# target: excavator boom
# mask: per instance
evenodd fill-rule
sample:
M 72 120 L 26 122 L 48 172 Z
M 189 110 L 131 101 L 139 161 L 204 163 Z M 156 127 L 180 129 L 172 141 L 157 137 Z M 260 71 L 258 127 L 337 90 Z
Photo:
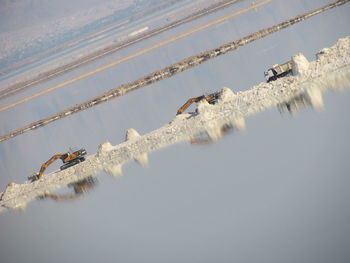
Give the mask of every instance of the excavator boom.
M 57 154 L 53 156 L 41 166 L 41 168 L 37 176 L 38 179 L 42 177 L 42 175 L 48 166 L 54 162 L 56 160 L 62 157 L 65 154 Z
M 61 166 L 61 170 L 65 169 L 85 160 L 86 159 L 82 156 L 85 156 L 87 153 L 85 149 L 81 149 L 77 151 L 76 152 L 70 153 L 69 152 L 61 154 L 57 154 L 53 156 L 41 166 L 41 168 L 38 174 L 36 174 L 36 178 L 39 179 L 41 178 L 44 172 L 48 166 L 58 159 L 61 159 L 64 164 L 65 165 Z

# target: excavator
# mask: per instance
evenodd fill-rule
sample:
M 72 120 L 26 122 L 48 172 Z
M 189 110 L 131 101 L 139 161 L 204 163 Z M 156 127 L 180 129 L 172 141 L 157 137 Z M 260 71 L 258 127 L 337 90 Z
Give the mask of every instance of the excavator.
M 210 104 L 215 104 L 218 100 L 220 96 L 220 92 L 215 92 L 207 95 L 203 95 L 196 97 L 191 98 L 187 100 L 187 101 L 184 105 L 179 108 L 176 114 L 177 115 L 182 114 L 188 107 L 194 103 L 198 103 L 200 101 L 204 99 Z
M 57 154 L 53 156 L 41 166 L 39 173 L 35 173 L 28 177 L 29 179 L 36 180 L 41 178 L 44 172 L 48 166 L 58 159 L 61 159 L 64 164 L 60 168 L 60 170 L 63 170 L 75 165 L 81 162 L 85 161 L 85 157 L 84 157 L 87 153 L 85 149 L 81 149 L 72 153 L 68 152 L 61 154 Z

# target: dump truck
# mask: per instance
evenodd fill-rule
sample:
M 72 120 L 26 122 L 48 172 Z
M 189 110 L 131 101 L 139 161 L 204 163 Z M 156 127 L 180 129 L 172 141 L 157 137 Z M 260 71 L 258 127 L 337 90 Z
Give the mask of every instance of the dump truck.
M 266 71 L 264 73 L 267 83 L 268 82 L 277 80 L 279 78 L 291 75 L 292 73 L 292 61 L 289 61 L 282 64 L 277 64 L 273 66 Z

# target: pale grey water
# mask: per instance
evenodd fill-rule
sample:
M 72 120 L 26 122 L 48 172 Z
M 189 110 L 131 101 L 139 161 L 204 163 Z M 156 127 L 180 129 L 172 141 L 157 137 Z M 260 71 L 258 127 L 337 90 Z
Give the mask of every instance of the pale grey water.
M 340 93 L 330 92 L 325 93 L 325 109 L 320 112 L 309 109 L 302 110 L 295 117 L 279 114 L 277 110 L 265 112 L 247 119 L 247 131 L 229 134 L 215 144 L 194 146 L 182 143 L 151 154 L 149 166 L 144 168 L 132 163 L 123 167 L 123 176 L 116 179 L 102 173 L 98 178 L 99 183 L 91 192 L 72 202 L 55 202 L 51 200 L 39 200 L 33 203 L 23 212 L 8 212 L 0 214 L 0 262 L 9 262 L 214 262 L 348 262 L 350 258 L 348 247 L 350 243 L 349 175 L 350 93 L 346 90 Z M 30 173 L 39 169 L 40 165 L 55 153 L 68 151 L 69 147 L 85 147 L 89 153 L 94 153 L 99 143 L 108 140 L 114 145 L 123 141 L 126 129 L 133 127 L 142 134 L 149 132 L 170 121 L 187 98 L 227 86 L 234 90 L 244 90 L 263 80 L 263 71 L 273 64 L 285 61 L 294 53 L 302 52 L 311 60 L 319 49 L 333 45 L 339 37 L 350 35 L 349 5 L 345 5 L 244 47 L 235 52 L 222 56 L 147 88 L 135 92 L 2 143 L 0 147 L 1 187 L 12 181 L 19 183 Z M 77 83 L 70 89 L 63 89 L 0 115 L 2 125 L 1 132 L 41 118 L 135 77 L 184 57 L 251 33 L 254 29 L 279 22 L 284 18 L 301 13 L 306 9 L 322 5 L 328 1 L 307 1 L 311 6 L 302 6 L 302 1 L 287 1 L 278 1 L 270 7 L 262 8 L 256 13 L 248 14 L 170 46 L 87 80 Z M 60 164 L 55 164 L 50 170 L 56 169 Z

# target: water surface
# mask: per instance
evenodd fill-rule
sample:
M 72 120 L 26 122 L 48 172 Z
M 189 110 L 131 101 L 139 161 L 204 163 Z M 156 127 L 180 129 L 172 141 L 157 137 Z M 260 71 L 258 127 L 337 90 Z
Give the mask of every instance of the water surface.
M 58 202 L 47 199 L 32 202 L 24 212 L 9 211 L 0 214 L 0 258 L 2 262 L 116 262 L 233 262 L 347 262 L 350 257 L 347 247 L 350 242 L 349 175 L 349 148 L 350 120 L 348 116 L 350 93 L 346 90 L 340 93 L 325 92 L 325 109 L 320 112 L 307 108 L 293 116 L 270 110 L 247 119 L 246 131 L 230 133 L 216 143 L 205 145 L 181 144 L 150 154 L 148 167 L 142 167 L 133 162 L 123 166 L 123 176 L 114 178 L 102 173 L 98 177 L 98 185 L 71 202 Z M 273 64 L 283 62 L 298 52 L 302 52 L 312 61 L 317 50 L 333 45 L 339 37 L 350 35 L 349 5 L 345 5 L 263 39 L 146 88 L 64 119 L 0 144 L 0 185 L 4 189 L 8 182 L 22 182 L 27 175 L 39 169 L 41 164 L 54 154 L 68 151 L 69 147 L 86 148 L 90 154 L 95 153 L 99 143 L 107 140 L 116 145 L 124 140 L 126 129 L 133 127 L 141 134 L 149 132 L 172 120 L 178 108 L 190 97 L 218 90 L 225 85 L 236 91 L 245 90 L 263 80 L 263 71 Z M 261 27 L 279 22 L 288 17 L 323 4 L 328 1 L 309 1 L 307 5 L 300 1 L 276 1 L 276 3 L 248 14 L 112 69 L 4 113 L 0 113 L 1 133 L 51 114 L 63 108 L 91 97 L 119 84 L 187 56 L 248 34 Z M 60 164 L 56 163 L 48 171 L 56 170 Z M 62 191 L 69 192 L 71 188 Z

